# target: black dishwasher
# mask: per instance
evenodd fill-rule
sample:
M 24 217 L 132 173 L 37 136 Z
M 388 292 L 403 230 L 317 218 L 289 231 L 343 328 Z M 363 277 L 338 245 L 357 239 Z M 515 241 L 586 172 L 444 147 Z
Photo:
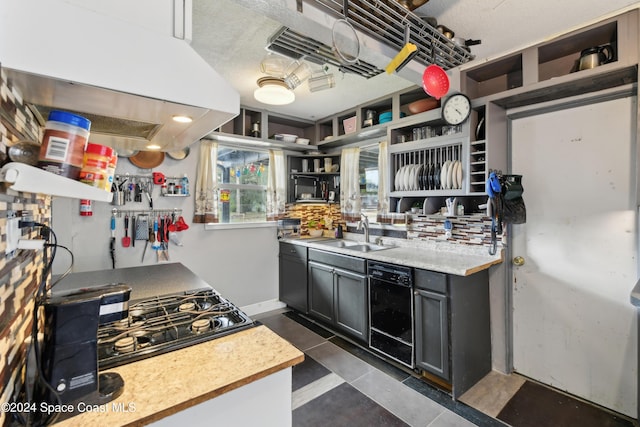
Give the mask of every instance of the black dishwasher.
M 401 266 L 374 261 L 368 261 L 368 276 L 370 311 L 369 320 L 370 339 L 369 344 L 370 348 L 377 351 L 410 368 L 414 368 L 413 285 L 412 267 Z

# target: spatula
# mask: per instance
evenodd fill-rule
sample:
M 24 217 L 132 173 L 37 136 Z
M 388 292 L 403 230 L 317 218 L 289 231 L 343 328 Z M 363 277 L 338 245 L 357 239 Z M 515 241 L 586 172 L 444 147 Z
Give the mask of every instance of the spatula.
M 131 239 L 128 235 L 129 229 L 129 218 L 128 214 L 126 214 L 124 220 L 124 226 L 125 234 L 123 238 L 122 239 L 122 246 L 126 248 L 127 247 L 129 247 L 131 243 Z

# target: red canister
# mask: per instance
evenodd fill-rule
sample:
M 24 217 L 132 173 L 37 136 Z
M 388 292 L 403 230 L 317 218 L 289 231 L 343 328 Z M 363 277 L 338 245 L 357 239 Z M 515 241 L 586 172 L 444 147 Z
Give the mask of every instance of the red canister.
M 83 165 L 79 175 L 79 179 L 80 181 L 89 185 L 103 189 L 106 189 L 109 178 L 109 164 L 114 150 L 110 147 L 92 143 L 88 143 L 83 158 Z

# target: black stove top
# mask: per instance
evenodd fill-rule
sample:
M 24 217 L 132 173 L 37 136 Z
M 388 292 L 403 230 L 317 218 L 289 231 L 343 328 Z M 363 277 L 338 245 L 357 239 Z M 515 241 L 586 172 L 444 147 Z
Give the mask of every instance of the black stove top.
M 236 331 L 254 326 L 252 320 L 240 310 L 212 289 L 201 290 L 165 295 L 134 302 L 130 305 L 128 318 L 100 326 L 98 332 L 98 359 L 100 369 L 110 368 L 207 341 Z

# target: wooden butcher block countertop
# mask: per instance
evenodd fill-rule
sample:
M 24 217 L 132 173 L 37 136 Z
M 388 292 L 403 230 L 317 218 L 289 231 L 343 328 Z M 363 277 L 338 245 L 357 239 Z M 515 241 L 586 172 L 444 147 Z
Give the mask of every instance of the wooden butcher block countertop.
M 124 380 L 124 392 L 120 397 L 104 406 L 105 412 L 86 412 L 55 424 L 59 426 L 132 426 L 145 425 L 221 395 L 232 390 L 302 362 L 304 358 L 303 353 L 266 327 L 262 325 L 199 344 L 110 369 L 104 372 L 118 372 Z M 129 412 L 113 410 L 119 403 L 124 409 L 133 404 L 135 411 Z

